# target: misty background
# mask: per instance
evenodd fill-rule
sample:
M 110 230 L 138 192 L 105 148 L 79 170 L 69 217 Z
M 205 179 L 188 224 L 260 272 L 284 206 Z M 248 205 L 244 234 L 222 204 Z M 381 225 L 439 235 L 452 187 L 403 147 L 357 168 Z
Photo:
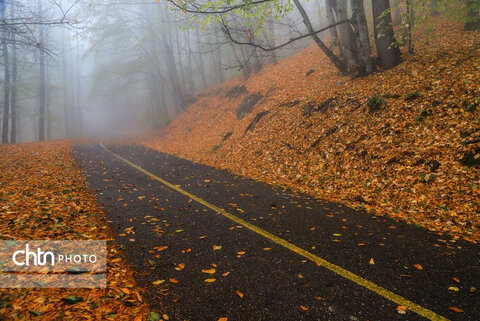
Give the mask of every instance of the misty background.
M 263 66 L 303 49 L 311 43 L 309 37 L 268 53 L 252 46 L 234 44 L 228 38 L 220 21 L 209 22 L 177 10 L 165 1 L 106 0 L 95 1 L 7 0 L 2 3 L 2 73 L 2 88 L 8 76 L 10 106 L 5 113 L 5 94 L 0 98 L 1 112 L 2 141 L 12 143 L 92 136 L 110 137 L 139 135 L 164 126 L 187 107 L 192 95 L 231 78 L 248 76 L 261 70 Z M 268 16 L 259 32 L 256 28 L 254 19 L 230 17 L 230 32 L 239 40 L 246 40 L 272 47 L 306 31 L 298 13 L 294 10 L 276 18 Z M 327 25 L 323 1 L 311 1 L 303 4 L 315 26 Z M 44 113 L 44 134 L 41 138 L 41 118 Z
M 315 43 L 344 76 L 364 76 L 375 72 L 377 65 L 383 69 L 392 68 L 402 61 L 401 45 L 411 54 L 415 52 L 412 36 L 420 21 L 428 31 L 428 18 L 441 14 L 462 17 L 466 31 L 480 28 L 480 0 L 257 0 L 234 1 L 182 0 L 0 0 L 1 82 L 2 87 L 0 121 L 2 143 L 11 143 L 85 137 L 123 137 L 141 135 L 166 126 L 174 117 L 186 109 L 199 92 L 235 77 L 247 78 L 268 64 L 272 64 Z

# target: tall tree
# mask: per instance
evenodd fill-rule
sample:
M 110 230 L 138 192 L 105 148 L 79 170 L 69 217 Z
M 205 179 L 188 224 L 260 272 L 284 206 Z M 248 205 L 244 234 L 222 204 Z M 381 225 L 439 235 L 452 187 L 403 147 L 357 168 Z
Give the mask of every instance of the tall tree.
M 2 48 L 3 52 L 4 74 L 4 107 L 3 114 L 2 137 L 2 144 L 8 144 L 9 121 L 9 117 L 10 97 L 9 98 L 10 90 L 10 74 L 9 65 L 8 46 L 7 41 L 8 35 L 7 28 L 3 28 L 2 35 Z M 6 4 L 4 0 L 0 1 L 0 8 L 1 12 L 0 14 L 2 22 L 5 23 L 6 19 Z
M 340 51 L 344 61 L 345 62 L 350 73 L 356 72 L 357 60 L 357 47 L 353 31 L 349 23 L 342 23 L 337 26 L 340 44 Z M 337 5 L 337 20 L 340 21 L 348 20 L 348 14 L 347 10 L 348 4 L 348 0 L 338 0 Z
M 401 54 L 397 41 L 394 34 L 390 10 L 389 0 L 372 0 L 372 4 L 374 23 L 374 30 L 375 40 L 380 66 L 386 69 L 393 67 L 400 63 L 402 61 Z
M 415 13 L 412 2 L 411 0 L 405 0 L 406 6 L 406 17 L 407 25 L 406 23 L 405 33 L 403 38 L 407 41 L 408 45 L 408 52 L 411 54 L 415 53 L 414 52 L 413 41 L 412 37 L 413 31 L 413 27 L 415 23 Z
M 369 38 L 368 29 L 365 13 L 363 0 L 351 0 L 352 16 L 352 23 L 354 27 L 355 33 L 355 38 L 357 41 L 358 58 L 359 66 L 359 75 L 367 75 L 372 73 L 374 69 L 373 62 L 370 55 L 371 54 L 371 50 Z
M 344 74 L 348 74 L 348 69 L 347 65 L 336 56 L 323 42 L 315 31 L 308 16 L 308 15 L 302 5 L 301 5 L 299 0 L 293 0 L 294 3 L 299 12 L 306 27 L 308 32 L 310 33 L 311 37 L 319 47 L 335 66 Z
M 12 144 L 16 143 L 17 139 L 17 94 L 17 51 L 15 33 L 12 33 L 11 37 L 12 43 L 12 60 L 11 95 L 11 100 L 10 104 L 11 114 L 11 125 L 10 140 Z M 11 20 L 14 21 L 15 19 L 15 0 L 10 0 L 11 12 Z
M 79 35 L 77 32 L 76 37 L 76 93 L 75 111 L 76 129 L 76 135 L 81 137 L 83 129 L 82 111 L 81 102 L 81 65 L 80 46 Z
M 70 47 L 69 43 L 69 39 L 66 39 L 65 34 L 65 29 L 62 29 L 61 34 L 62 58 L 63 56 L 62 67 L 63 91 L 63 100 L 64 116 L 65 134 L 67 138 L 71 137 L 70 118 L 70 111 L 69 104 L 70 98 L 69 87 L 68 72 L 67 68 L 70 64 L 67 53 L 67 47 Z
M 469 31 L 476 30 L 480 29 L 480 1 L 478 0 L 467 0 L 466 4 L 467 8 L 467 13 L 466 22 L 464 28 L 465 30 Z
M 39 29 L 39 45 L 38 43 L 39 51 L 39 73 L 40 75 L 39 88 L 39 134 L 38 138 L 41 142 L 45 140 L 45 110 L 46 90 L 45 67 L 45 54 L 44 50 L 45 46 L 44 41 L 44 26 L 40 24 Z M 38 0 L 38 12 L 39 20 L 42 20 L 43 13 L 42 4 L 42 0 Z
M 275 47 L 275 26 L 273 17 L 270 17 L 267 22 L 268 26 L 267 31 L 268 29 L 268 34 L 264 34 L 266 35 L 267 42 L 271 48 Z M 270 55 L 270 60 L 269 58 L 270 63 L 277 64 L 277 56 L 275 50 L 273 50 Z
M 326 16 L 328 25 L 334 25 L 336 21 L 335 18 L 334 13 L 336 9 L 336 4 L 335 0 L 325 0 L 325 4 Z M 339 42 L 337 31 L 337 28 L 333 27 L 334 28 L 329 28 L 330 38 L 330 39 L 332 46 L 336 46 L 340 43 Z

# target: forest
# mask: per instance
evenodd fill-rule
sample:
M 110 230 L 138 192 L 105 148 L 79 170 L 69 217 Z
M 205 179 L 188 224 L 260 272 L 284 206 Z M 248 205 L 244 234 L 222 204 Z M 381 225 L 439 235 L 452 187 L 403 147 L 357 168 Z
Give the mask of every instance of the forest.
M 10 143 L 81 137 L 90 135 L 141 134 L 155 127 L 162 127 L 186 108 L 194 95 L 214 85 L 239 76 L 246 78 L 261 70 L 263 66 L 303 49 L 312 40 L 343 75 L 360 77 L 395 66 L 402 61 L 401 48 L 405 48 L 409 54 L 414 53 L 413 34 L 418 28 L 427 29 L 431 28 L 433 18 L 441 13 L 463 22 L 466 30 L 478 29 L 478 2 L 470 1 L 459 7 L 456 1 L 365 1 L 273 1 L 221 3 L 189 1 L 159 3 L 118 1 L 98 3 L 94 1 L 2 1 L 2 50 L 3 82 L 2 143 Z
M 0 0 L 0 320 L 218 320 L 479 320 L 480 283 L 480 0 Z

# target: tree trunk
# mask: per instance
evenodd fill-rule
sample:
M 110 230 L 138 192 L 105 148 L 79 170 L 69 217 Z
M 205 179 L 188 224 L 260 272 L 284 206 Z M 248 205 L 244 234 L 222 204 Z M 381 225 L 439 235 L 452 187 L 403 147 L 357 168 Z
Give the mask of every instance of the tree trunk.
M 355 39 L 352 29 L 348 23 L 343 23 L 337 26 L 340 44 L 340 51 L 344 61 L 346 63 L 349 73 L 353 73 L 356 72 L 357 66 L 357 51 Z M 343 21 L 348 19 L 348 14 L 347 10 L 348 0 L 338 0 L 337 7 L 337 21 Z
M 14 145 L 17 140 L 16 130 L 17 132 L 17 112 L 16 108 L 17 96 L 17 52 L 15 40 L 15 33 L 12 33 L 12 70 L 11 93 L 11 104 L 10 108 L 11 110 L 11 125 L 10 142 Z M 13 22 L 15 18 L 15 0 L 10 0 L 11 8 L 11 18 Z
M 273 17 L 270 17 L 270 18 L 267 23 L 268 23 L 268 36 L 266 33 L 267 42 L 271 48 L 275 47 L 275 28 L 274 21 Z M 277 64 L 277 56 L 275 50 L 273 50 L 270 55 L 269 63 Z
M 207 80 L 206 77 L 203 59 L 202 55 L 196 54 L 194 57 L 196 61 L 197 65 L 197 67 L 199 70 L 200 75 L 202 79 L 203 85 L 199 88 L 203 89 L 208 88 L 209 85 Z M 196 28 L 196 39 L 198 45 L 200 42 L 200 37 L 198 28 Z
M 467 31 L 479 30 L 480 28 L 480 15 L 479 11 L 480 9 L 480 5 L 477 1 L 471 0 L 467 0 L 467 20 L 465 24 L 464 29 Z
M 45 98 L 46 94 L 45 73 L 45 57 L 44 50 L 45 46 L 44 41 L 44 29 L 43 25 L 40 25 L 39 30 L 39 69 L 40 77 L 39 100 L 39 134 L 38 138 L 41 142 L 45 140 Z M 42 13 L 42 0 L 38 0 L 38 15 L 41 21 Z
M 9 95 L 10 91 L 10 76 L 8 54 L 8 49 L 7 40 L 8 34 L 6 28 L 3 28 L 2 37 L 3 62 L 4 64 L 4 107 L 3 114 L 2 137 L 2 144 L 8 144 L 9 120 L 9 115 L 10 99 Z M 2 1 L 0 9 L 1 11 L 1 17 L 3 24 L 5 21 L 6 3 Z
M 375 40 L 379 61 L 380 66 L 386 69 L 389 68 L 394 67 L 402 61 L 400 49 L 399 48 L 393 30 L 389 4 L 389 0 L 372 0 L 372 4 L 374 23 L 374 28 Z
M 334 25 L 336 22 L 334 15 L 334 4 L 332 3 L 336 0 L 325 0 L 325 4 L 326 16 L 328 25 Z M 333 46 L 337 46 L 339 45 L 339 41 L 336 27 L 333 27 L 329 29 L 331 44 Z
M 65 134 L 67 138 L 71 137 L 70 123 L 69 100 L 69 86 L 67 68 L 68 63 L 67 60 L 67 47 L 65 43 L 66 42 L 65 37 L 65 31 L 63 28 L 61 32 L 62 54 L 63 58 L 62 64 L 63 94 L 64 116 Z
M 373 63 L 370 55 L 371 53 L 371 49 L 369 39 L 368 28 L 365 13 L 364 7 L 363 0 L 351 0 L 352 16 L 352 22 L 354 26 L 355 32 L 355 37 L 357 41 L 358 54 L 359 66 L 360 64 L 359 73 L 361 76 L 368 75 L 374 72 Z
M 432 16 L 438 16 L 440 15 L 440 11 L 438 9 L 438 1 L 440 0 L 431 0 L 430 3 L 430 12 Z
M 302 6 L 298 0 L 293 0 L 295 5 L 300 13 L 303 21 L 306 27 L 312 38 L 319 47 L 327 56 L 331 61 L 344 75 L 348 75 L 348 70 L 346 65 L 325 45 L 314 31 L 313 27 L 309 19 L 307 14 Z
M 400 0 L 392 0 L 391 3 L 392 12 L 393 26 L 399 26 L 402 22 L 402 18 L 399 5 Z
M 415 14 L 414 10 L 412 6 L 411 0 L 406 0 L 406 11 L 407 25 L 405 30 L 404 39 L 405 40 L 407 40 L 408 44 L 408 51 L 410 54 L 414 54 L 414 49 L 412 39 L 412 32 L 413 26 L 415 22 Z
M 174 34 L 175 39 L 177 55 L 177 63 L 178 65 L 180 82 L 182 87 L 182 92 L 186 93 L 186 89 L 185 70 L 183 64 L 181 52 L 181 48 L 180 41 L 179 32 L 177 27 L 175 27 L 175 36 Z M 169 32 L 169 36 L 171 37 L 171 35 Z
M 45 67 L 45 80 L 47 91 L 46 89 L 45 104 L 45 108 L 46 128 L 46 140 L 51 140 L 52 130 L 52 120 L 50 106 L 50 91 L 48 90 L 49 84 L 49 72 L 48 63 Z
M 217 83 L 220 83 L 224 82 L 223 68 L 222 55 L 222 47 L 221 45 L 216 48 L 216 64 L 218 65 L 216 69 L 216 73 Z M 215 38 L 219 41 L 221 40 L 222 36 L 218 29 L 215 29 Z
M 81 99 L 81 78 L 80 51 L 80 47 L 79 36 L 77 32 L 76 39 L 76 62 L 77 68 L 76 83 L 76 104 L 75 102 L 76 108 L 75 106 L 76 113 L 75 118 L 76 116 L 76 136 L 82 136 L 83 126 L 82 116 Z
M 188 31 L 187 34 L 187 48 L 188 52 L 187 57 L 188 77 L 187 79 L 189 84 L 189 90 L 190 94 L 195 93 L 195 85 L 193 75 L 194 74 L 192 60 L 192 52 L 190 42 L 190 31 Z
M 181 85 L 180 81 L 179 76 L 175 62 L 175 58 L 172 49 L 169 44 L 168 38 L 164 34 L 161 41 L 164 49 L 165 55 L 165 62 L 172 90 L 172 94 L 175 105 L 175 110 L 183 110 L 184 106 L 183 107 L 184 101 L 184 94 Z

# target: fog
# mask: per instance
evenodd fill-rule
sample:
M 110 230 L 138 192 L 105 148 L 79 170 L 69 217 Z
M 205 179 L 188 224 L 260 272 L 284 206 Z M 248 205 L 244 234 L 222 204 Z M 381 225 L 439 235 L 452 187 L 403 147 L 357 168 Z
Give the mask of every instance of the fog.
M 190 97 L 209 87 L 236 77 L 246 78 L 262 69 L 266 64 L 273 63 L 306 47 L 312 42 L 308 37 L 273 51 L 264 51 L 254 46 L 237 44 L 233 42 L 251 42 L 269 49 L 304 33 L 306 29 L 297 11 L 291 8 L 281 13 L 268 9 L 271 15 L 249 17 L 231 13 L 213 16 L 188 12 L 175 7 L 175 2 L 165 1 L 107 0 L 99 1 L 5 0 L 2 6 L 2 87 L 9 88 L 8 96 L 2 95 L 0 102 L 3 108 L 0 114 L 3 142 L 8 143 L 86 137 L 127 137 L 141 135 L 164 126 L 187 107 Z M 322 0 L 303 3 L 315 27 L 326 26 Z M 5 109 L 5 98 L 10 102 Z

